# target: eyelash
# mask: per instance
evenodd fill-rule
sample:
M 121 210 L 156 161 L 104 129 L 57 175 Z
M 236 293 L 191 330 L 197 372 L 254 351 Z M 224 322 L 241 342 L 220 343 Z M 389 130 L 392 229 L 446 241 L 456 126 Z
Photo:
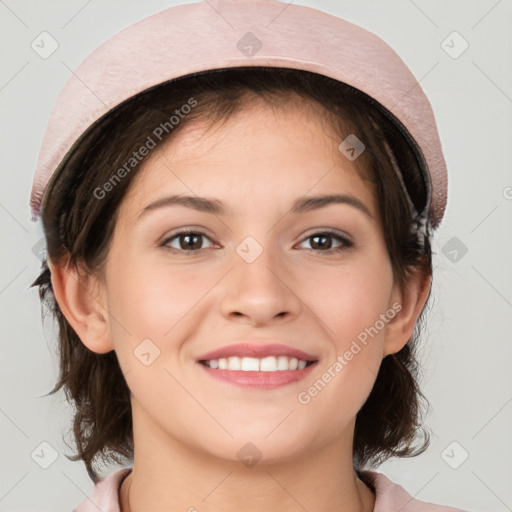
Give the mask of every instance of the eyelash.
M 351 248 L 354 244 L 352 241 L 336 232 L 329 230 L 325 230 L 312 233 L 301 241 L 304 241 L 319 235 L 326 235 L 336 239 L 342 243 L 341 246 L 324 250 L 306 249 L 316 252 L 331 254 L 345 251 Z M 188 254 L 197 253 L 204 248 L 193 250 L 171 248 L 167 246 L 171 241 L 184 235 L 194 235 L 203 236 L 211 240 L 206 234 L 200 231 L 195 231 L 192 230 L 188 231 L 181 231 L 165 239 L 159 246 L 175 253 Z

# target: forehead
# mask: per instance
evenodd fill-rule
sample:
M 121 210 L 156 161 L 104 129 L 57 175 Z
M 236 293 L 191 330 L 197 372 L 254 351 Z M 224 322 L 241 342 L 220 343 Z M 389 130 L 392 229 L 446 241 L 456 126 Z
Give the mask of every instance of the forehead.
M 167 192 L 216 197 L 228 205 L 239 202 L 258 201 L 262 204 L 270 202 L 283 204 L 310 191 L 316 193 L 353 192 L 368 204 L 369 209 L 375 214 L 374 194 L 369 182 L 363 179 L 364 164 L 347 160 L 338 147 L 343 137 L 327 120 L 325 108 L 311 102 L 287 102 L 284 106 L 269 105 L 261 100 L 248 104 L 220 124 L 193 121 L 187 124 L 157 147 L 143 163 L 122 204 L 123 215 L 130 217 L 138 214 L 147 202 Z

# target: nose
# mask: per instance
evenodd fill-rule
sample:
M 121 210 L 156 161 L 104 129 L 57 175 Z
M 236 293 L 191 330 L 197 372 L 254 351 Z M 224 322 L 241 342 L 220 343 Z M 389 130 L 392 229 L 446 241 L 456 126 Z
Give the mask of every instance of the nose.
M 254 326 L 263 326 L 292 320 L 300 314 L 302 307 L 301 301 L 294 291 L 294 279 L 290 271 L 285 268 L 284 262 L 278 262 L 276 257 L 270 249 L 265 249 L 255 260 L 249 263 L 236 254 L 233 260 L 235 266 L 224 281 L 223 296 L 221 302 L 222 314 L 230 320 L 234 320 Z

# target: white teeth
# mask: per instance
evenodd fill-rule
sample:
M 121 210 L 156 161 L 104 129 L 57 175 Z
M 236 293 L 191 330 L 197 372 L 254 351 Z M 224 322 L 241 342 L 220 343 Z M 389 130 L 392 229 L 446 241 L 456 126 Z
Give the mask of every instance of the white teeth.
M 228 358 L 213 359 L 206 361 L 206 365 L 214 369 L 220 369 L 248 371 L 279 371 L 303 369 L 307 366 L 307 361 L 294 358 L 290 358 L 286 356 L 270 356 L 260 359 L 252 357 L 244 357 L 232 356 Z
M 277 371 L 277 364 L 276 357 L 272 356 L 267 357 L 263 358 L 259 361 L 259 366 L 261 371 Z
M 243 357 L 242 360 L 241 366 L 241 370 L 246 371 L 259 371 L 259 367 L 260 363 L 258 359 L 257 358 Z M 228 369 L 232 369 L 231 367 Z
M 227 369 L 232 370 L 241 370 L 241 363 L 240 358 L 236 356 L 233 356 L 228 358 L 227 367 Z
M 277 370 L 288 370 L 288 358 L 285 356 L 279 356 L 277 359 Z

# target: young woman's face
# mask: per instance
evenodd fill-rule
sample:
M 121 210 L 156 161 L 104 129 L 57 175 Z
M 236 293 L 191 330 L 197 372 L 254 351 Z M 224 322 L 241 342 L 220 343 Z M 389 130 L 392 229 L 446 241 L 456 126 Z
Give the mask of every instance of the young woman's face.
M 104 294 L 108 317 L 111 343 L 116 352 L 131 392 L 135 428 L 147 436 L 233 460 L 249 456 L 275 460 L 334 445 L 350 447 L 355 417 L 371 390 L 383 357 L 398 342 L 392 328 L 399 310 L 401 297 L 394 281 L 373 188 L 357 174 L 354 164 L 337 149 L 340 142 L 310 110 L 291 107 L 277 113 L 261 102 L 231 118 L 223 127 L 205 134 L 203 125 L 187 125 L 177 136 L 152 152 L 122 203 L 105 271 Z M 200 360 L 213 359 L 212 367 L 237 364 L 209 352 L 231 348 L 226 357 L 257 356 L 238 361 L 246 368 L 265 368 L 270 371 L 237 371 L 208 367 Z M 274 364 L 283 369 L 305 364 L 293 360 L 294 350 L 303 351 L 296 358 L 315 362 L 304 369 L 272 370 Z M 256 349 L 270 345 L 283 345 L 260 353 Z M 316 199 L 336 195 L 337 201 Z M 242 352 L 238 344 L 246 344 L 247 352 Z

